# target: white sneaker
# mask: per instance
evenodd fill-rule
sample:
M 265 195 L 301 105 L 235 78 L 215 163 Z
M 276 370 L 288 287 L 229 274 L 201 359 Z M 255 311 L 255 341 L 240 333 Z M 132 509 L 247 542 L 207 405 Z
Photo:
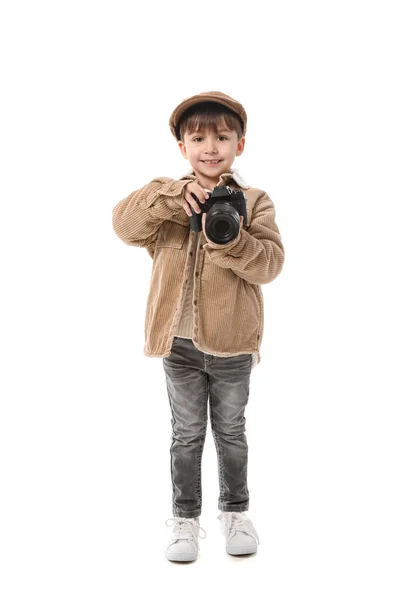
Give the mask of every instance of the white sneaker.
M 242 512 L 222 512 L 217 518 L 220 520 L 220 528 L 226 539 L 226 553 L 233 555 L 249 554 L 257 552 L 257 543 L 259 543 L 258 535 L 251 520 Z
M 174 517 L 169 519 L 164 523 L 169 526 L 175 523 L 171 540 L 168 544 L 165 553 L 166 559 L 173 561 L 192 561 L 197 559 L 198 553 L 198 537 L 204 539 L 206 536 L 206 532 L 199 524 L 199 517 L 193 518 Z M 204 532 L 204 536 L 201 536 L 199 532 L 200 528 Z M 168 521 L 172 521 L 173 523 L 168 524 Z

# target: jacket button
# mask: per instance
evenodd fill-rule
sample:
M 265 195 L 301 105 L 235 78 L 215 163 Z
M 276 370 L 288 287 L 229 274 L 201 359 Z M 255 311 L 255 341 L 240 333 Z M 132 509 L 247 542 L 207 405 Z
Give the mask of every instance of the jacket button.
M 194 300 L 194 305 L 197 306 L 197 300 Z
M 203 249 L 203 244 L 200 244 L 200 249 Z
M 199 275 L 199 272 L 196 272 L 196 277 L 200 276 Z
M 190 252 L 190 256 L 193 256 L 193 254 L 194 253 Z

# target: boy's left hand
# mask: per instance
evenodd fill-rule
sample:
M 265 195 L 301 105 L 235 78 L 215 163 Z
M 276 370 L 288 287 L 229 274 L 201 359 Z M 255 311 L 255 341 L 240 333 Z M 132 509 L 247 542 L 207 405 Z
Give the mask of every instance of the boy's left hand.
M 207 213 L 203 213 L 202 218 L 202 228 L 205 238 L 206 236 L 207 242 L 211 242 L 212 241 L 208 239 L 206 235 L 205 228 L 205 224 Z M 240 216 L 240 228 L 242 228 L 243 224 L 243 216 Z

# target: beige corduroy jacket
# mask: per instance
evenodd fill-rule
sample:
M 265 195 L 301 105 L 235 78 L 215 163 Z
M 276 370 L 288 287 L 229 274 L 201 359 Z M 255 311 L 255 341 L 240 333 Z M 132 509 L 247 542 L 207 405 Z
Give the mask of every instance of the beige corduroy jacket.
M 233 189 L 242 189 L 246 198 L 247 224 L 229 244 L 221 245 L 208 242 L 203 233 L 190 231 L 189 217 L 183 207 L 183 191 L 188 182 L 197 179 L 192 172 L 177 180 L 164 177 L 157 178 L 119 202 L 113 209 L 113 227 L 119 238 L 127 244 L 146 248 L 153 260 L 153 264 L 144 327 L 145 339 L 144 352 L 145 356 L 166 357 L 170 355 L 174 336 L 189 337 L 200 351 L 217 356 L 224 357 L 248 353 L 252 355 L 252 369 L 261 361 L 260 348 L 263 336 L 264 318 L 263 296 L 261 286 L 274 280 L 281 271 L 284 263 L 284 250 L 279 230 L 275 222 L 275 206 L 265 191 L 247 186 L 235 168 L 221 175 L 217 185 L 228 185 Z

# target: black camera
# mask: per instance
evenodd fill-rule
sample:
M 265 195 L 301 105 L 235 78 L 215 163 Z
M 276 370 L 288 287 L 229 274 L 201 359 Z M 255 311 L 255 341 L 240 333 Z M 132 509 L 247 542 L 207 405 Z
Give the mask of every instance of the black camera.
M 199 205 L 201 212 L 197 213 L 191 208 L 193 214 L 190 218 L 190 227 L 191 231 L 202 232 L 202 217 L 203 213 L 207 213 L 205 228 L 207 238 L 211 241 L 217 244 L 226 244 L 230 242 L 238 236 L 240 229 L 240 216 L 243 216 L 243 226 L 247 225 L 246 198 L 241 190 L 233 190 L 227 186 L 215 186 L 212 191 L 210 196 L 203 205 L 192 192 L 193 197 Z

